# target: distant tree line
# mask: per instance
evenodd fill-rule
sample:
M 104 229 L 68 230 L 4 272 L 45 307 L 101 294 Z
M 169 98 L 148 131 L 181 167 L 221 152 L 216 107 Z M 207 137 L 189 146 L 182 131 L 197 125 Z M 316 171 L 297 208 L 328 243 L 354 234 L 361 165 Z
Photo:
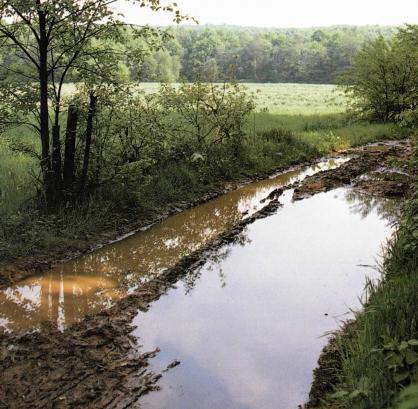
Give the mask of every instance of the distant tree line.
M 351 67 L 353 58 L 365 42 L 376 38 L 380 35 L 389 40 L 398 30 L 393 27 L 372 26 L 360 27 L 339 26 L 322 28 L 286 29 L 271 29 L 217 26 L 169 28 L 168 32 L 171 36 L 170 40 L 166 41 L 164 49 L 148 53 L 140 65 L 129 65 L 132 79 L 146 82 L 153 81 L 204 80 L 219 81 L 233 79 L 246 82 L 274 82 L 331 83 L 343 72 Z M 143 43 L 143 48 L 147 49 L 147 44 Z

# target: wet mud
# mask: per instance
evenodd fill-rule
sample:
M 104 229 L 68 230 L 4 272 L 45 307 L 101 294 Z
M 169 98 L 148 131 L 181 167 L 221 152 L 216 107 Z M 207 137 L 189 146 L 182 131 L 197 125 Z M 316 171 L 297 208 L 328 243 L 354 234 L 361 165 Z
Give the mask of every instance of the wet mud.
M 383 197 L 401 197 L 407 193 L 409 184 L 411 183 L 411 177 L 401 169 L 393 170 L 392 166 L 395 161 L 400 161 L 402 167 L 411 154 L 411 148 L 408 142 L 404 141 L 399 141 L 391 144 L 371 145 L 367 147 L 352 149 L 343 152 L 342 154 L 355 156 L 350 160 L 334 170 L 325 170 L 307 178 L 295 189 L 293 196 L 293 200 L 300 200 L 308 198 L 317 193 L 324 192 L 343 186 L 351 185 L 359 191 L 372 195 Z M 380 172 L 375 172 L 378 168 Z
M 45 407 L 64 408 L 125 408 L 136 402 L 142 395 L 158 388 L 156 384 L 162 374 L 155 374 L 147 370 L 148 362 L 159 350 L 143 353 L 137 339 L 132 336 L 132 320 L 139 310 L 146 311 L 150 303 L 157 300 L 190 272 L 199 267 L 210 257 L 214 257 L 219 249 L 226 244 L 239 240 L 240 234 L 248 224 L 273 214 L 281 205 L 277 197 L 256 213 L 242 221 L 201 249 L 184 258 L 174 267 L 144 285 L 138 291 L 117 303 L 111 308 L 93 316 L 87 316 L 83 321 L 68 328 L 65 332 L 61 332 L 53 325 L 45 323 L 39 331 L 18 336 L 3 334 L 0 339 L 1 356 L 0 367 L 2 378 L 0 385 L 0 408 L 41 408 Z M 168 366 L 167 371 L 180 363 L 175 361 Z
M 3 333 L 0 337 L 0 348 L 1 354 L 0 371 L 2 375 L 0 385 L 0 408 L 113 408 L 140 407 L 138 400 L 141 396 L 158 388 L 158 381 L 163 373 L 154 373 L 149 367 L 149 362 L 159 351 L 143 352 L 138 337 L 132 337 L 132 320 L 139 311 L 147 311 L 151 303 L 157 300 L 191 272 L 199 268 L 211 257 L 215 257 L 226 244 L 240 241 L 243 232 L 249 224 L 273 214 L 281 207 L 280 198 L 286 186 L 271 192 L 261 203 L 268 202 L 262 209 L 247 217 L 200 248 L 182 259 L 173 267 L 166 270 L 156 278 L 151 279 L 130 295 L 118 301 L 110 308 L 95 314 L 87 316 L 80 322 L 69 327 L 63 333 L 50 323 L 45 323 L 36 331 L 20 335 Z M 355 157 L 335 170 L 324 171 L 308 178 L 295 188 L 294 200 L 299 200 L 344 185 L 353 185 L 374 195 L 376 190 L 370 190 L 370 184 L 361 181 L 360 177 L 390 163 L 394 158 L 401 159 L 408 157 L 409 147 L 406 143 L 398 143 L 386 149 L 351 150 L 344 153 Z M 324 373 L 334 374 L 335 362 L 320 358 L 320 368 L 316 370 L 315 381 L 319 386 L 310 393 L 312 402 L 319 399 L 329 379 Z M 403 194 L 408 190 L 400 187 L 400 180 L 394 181 L 397 187 L 384 188 L 384 178 L 377 178 L 382 196 Z M 325 356 L 335 356 L 335 345 L 331 341 Z M 168 371 L 181 363 L 174 361 L 164 371 Z M 321 366 L 321 360 L 333 363 Z M 409 178 L 405 175 L 405 184 Z

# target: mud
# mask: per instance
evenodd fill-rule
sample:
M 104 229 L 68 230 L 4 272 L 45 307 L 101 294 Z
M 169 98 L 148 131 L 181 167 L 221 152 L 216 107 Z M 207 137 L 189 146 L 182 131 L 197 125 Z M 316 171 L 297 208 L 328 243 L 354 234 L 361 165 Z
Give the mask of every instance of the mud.
M 362 192 L 383 197 L 388 197 L 401 196 L 406 194 L 411 180 L 407 174 L 400 172 L 384 172 L 385 167 L 390 168 L 394 161 L 399 161 L 404 162 L 411 156 L 411 148 L 408 142 L 401 141 L 388 145 L 372 145 L 367 147 L 352 149 L 346 151 L 341 154 L 354 155 L 352 159 L 336 169 L 323 171 L 307 178 L 294 190 L 293 200 L 300 200 L 310 197 L 316 193 L 325 192 L 338 187 L 350 185 Z M 381 177 L 373 177 L 361 178 L 365 175 L 370 174 L 377 169 L 381 169 Z

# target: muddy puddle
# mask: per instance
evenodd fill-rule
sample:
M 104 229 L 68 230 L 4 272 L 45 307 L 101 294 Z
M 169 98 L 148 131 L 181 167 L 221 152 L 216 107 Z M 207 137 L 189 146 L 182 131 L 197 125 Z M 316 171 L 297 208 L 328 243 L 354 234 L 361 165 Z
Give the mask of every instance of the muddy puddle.
M 250 216 L 266 204 L 259 201 L 265 197 L 274 189 L 303 179 L 320 171 L 334 168 L 347 161 L 346 157 L 330 159 L 304 169 L 292 170 L 261 181 L 251 183 L 208 202 L 170 217 L 162 222 L 113 244 L 104 247 L 83 257 L 58 266 L 45 274 L 24 280 L 0 292 L 0 331 L 20 332 L 34 329 L 44 321 L 54 322 L 61 330 L 80 320 L 86 315 L 100 311 L 133 292 L 145 281 L 155 276 L 176 264 L 180 259 L 207 244 L 214 238 L 241 220 Z
M 359 298 L 367 276 L 374 280 L 378 275 L 376 268 L 383 245 L 392 232 L 397 203 L 387 199 L 376 199 L 354 193 L 350 187 L 344 187 L 316 195 L 306 200 L 292 202 L 292 190 L 286 191 L 280 200 L 284 205 L 273 215 L 248 225 L 237 242 L 224 247 L 198 270 L 192 272 L 157 302 L 152 304 L 148 312 L 139 312 L 133 321 L 137 328 L 133 333 L 146 350 L 161 349 L 151 361 L 151 369 L 158 373 L 174 361 L 179 364 L 163 375 L 159 383 L 160 390 L 142 397 L 139 402 L 144 409 L 291 409 L 305 402 L 319 354 L 326 341 L 324 334 L 337 328 L 339 320 L 350 316 L 350 309 L 360 307 Z

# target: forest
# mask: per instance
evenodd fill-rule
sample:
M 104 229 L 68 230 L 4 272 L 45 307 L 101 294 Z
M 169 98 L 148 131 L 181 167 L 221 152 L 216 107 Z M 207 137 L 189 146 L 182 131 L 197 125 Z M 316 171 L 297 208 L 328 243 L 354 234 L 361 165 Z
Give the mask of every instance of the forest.
M 140 67 L 130 67 L 131 79 L 141 81 L 176 81 L 183 80 L 192 81 L 197 79 L 214 81 L 237 80 L 244 82 L 273 83 L 283 82 L 298 83 L 318 83 L 327 84 L 335 82 L 339 75 L 351 66 L 353 57 L 359 50 L 364 42 L 375 38 L 380 35 L 387 39 L 391 38 L 397 30 L 393 27 L 378 26 L 362 27 L 334 27 L 299 29 L 267 29 L 232 27 L 203 27 L 172 28 L 168 31 L 172 37 L 165 48 L 146 57 Z
M 199 25 L 177 5 L 155 0 L 132 1 L 133 6 L 172 15 L 172 27 L 127 24 L 109 0 L 4 0 L 0 2 L 0 351 L 0 408 L 109 408 L 136 407 L 170 409 L 198 408 L 277 409 L 300 407 L 315 409 L 416 409 L 418 400 L 418 25 L 382 26 L 332 26 L 295 29 Z

